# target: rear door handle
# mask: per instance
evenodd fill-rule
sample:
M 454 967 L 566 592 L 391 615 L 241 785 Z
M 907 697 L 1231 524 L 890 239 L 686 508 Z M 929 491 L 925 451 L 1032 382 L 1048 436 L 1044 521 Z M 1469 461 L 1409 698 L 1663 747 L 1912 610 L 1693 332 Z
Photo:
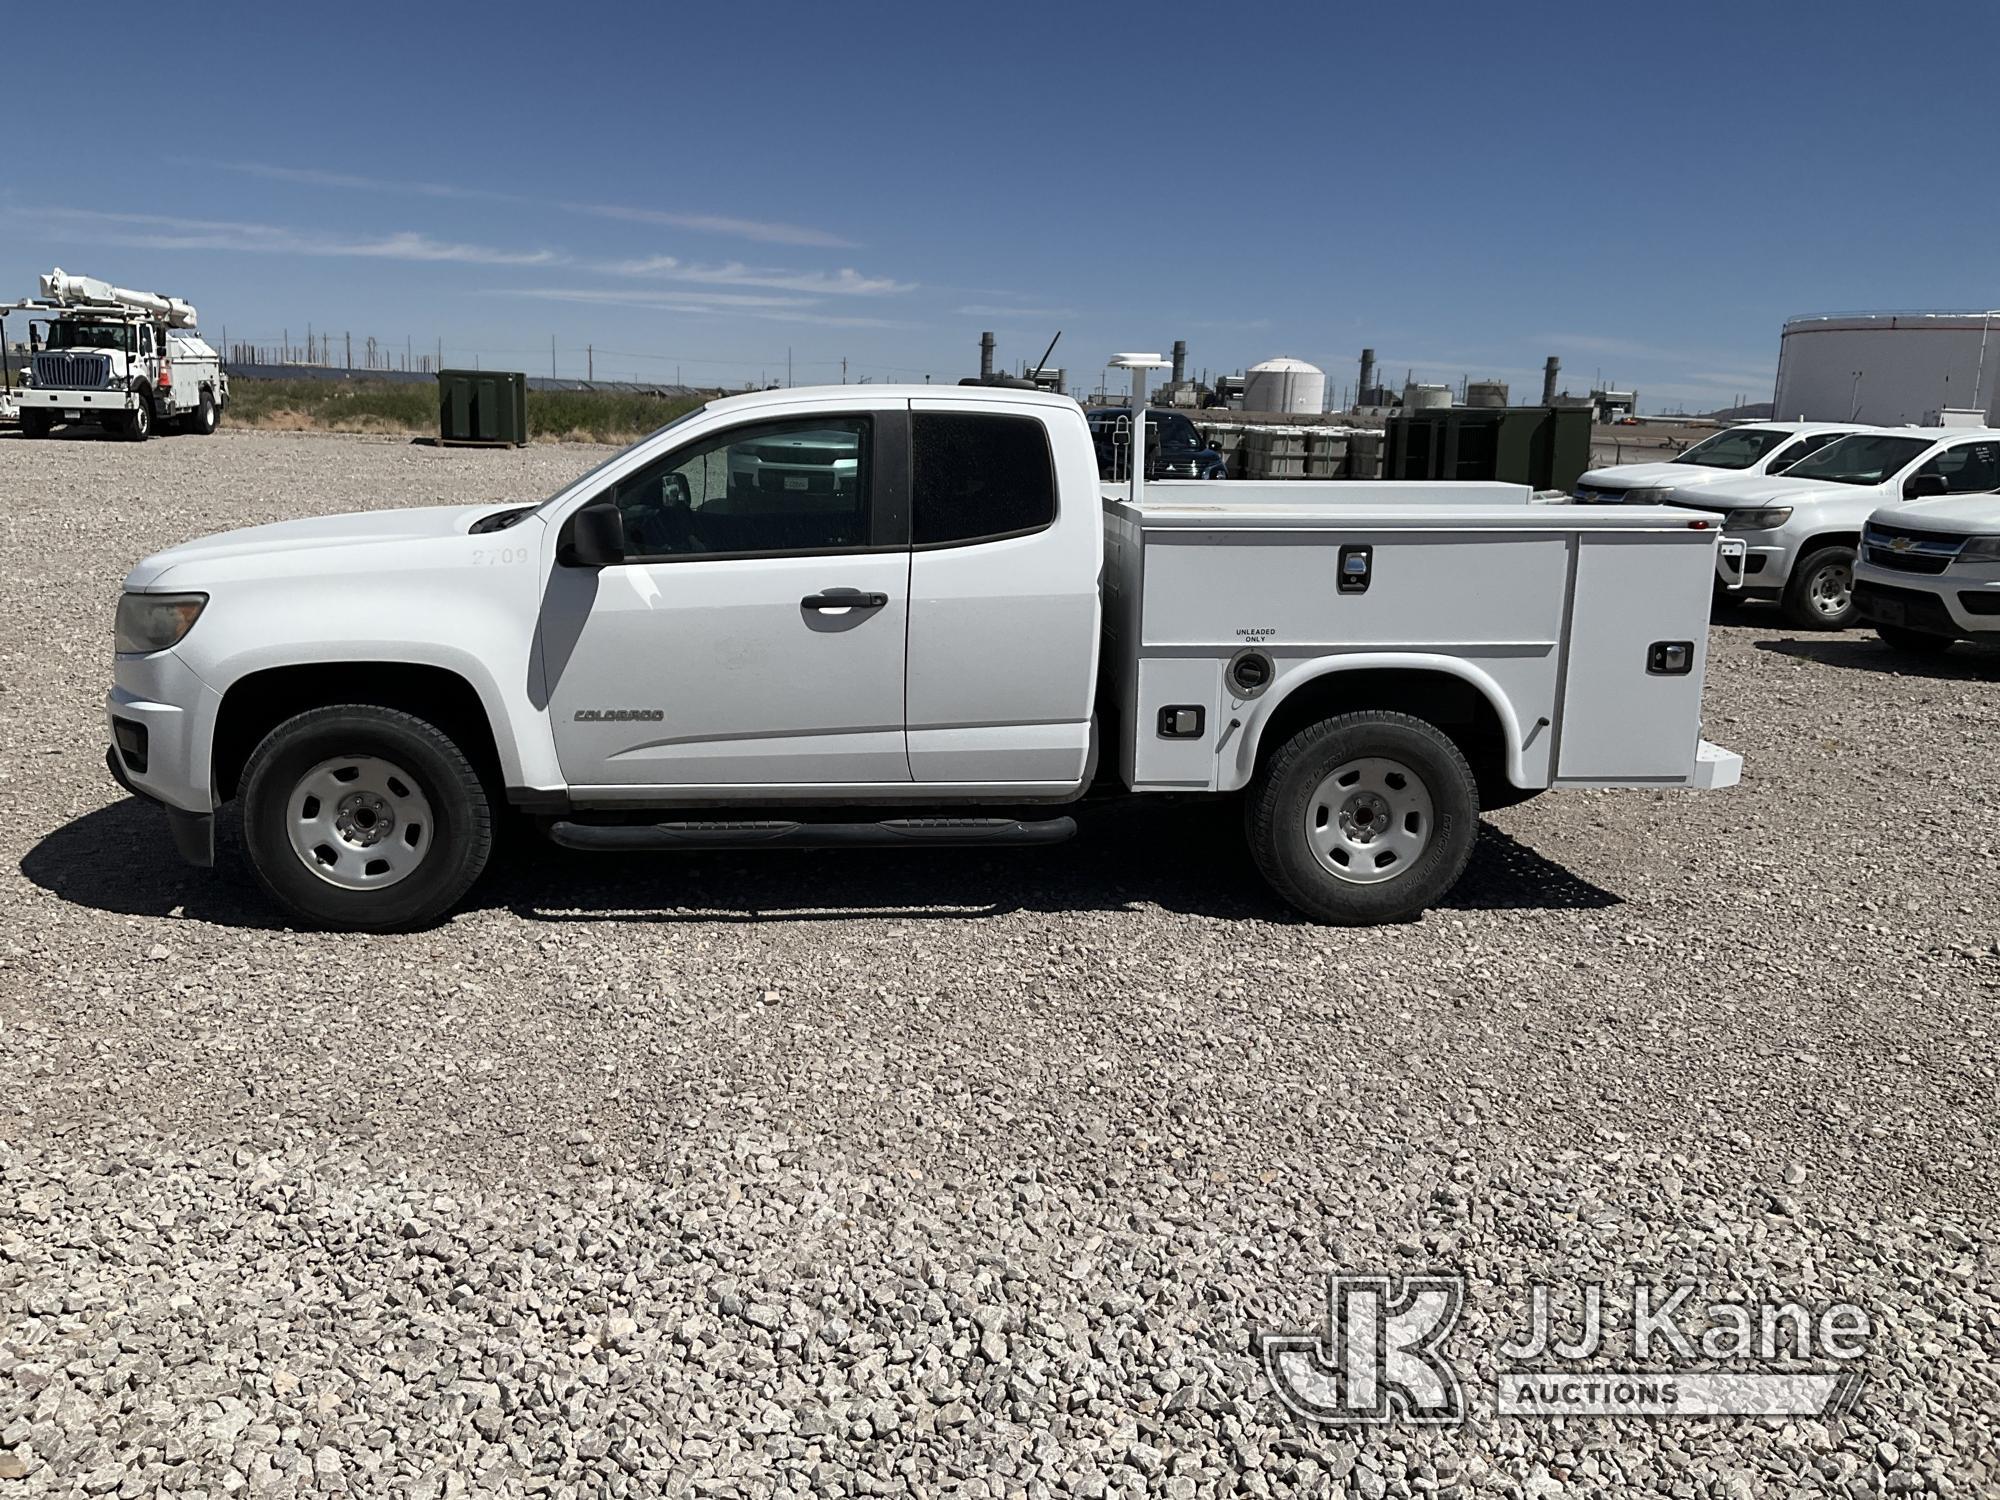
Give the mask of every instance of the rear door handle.
M 823 593 L 806 596 L 801 600 L 801 607 L 808 610 L 827 610 L 857 608 L 874 609 L 885 607 L 890 602 L 886 593 L 856 591 Z

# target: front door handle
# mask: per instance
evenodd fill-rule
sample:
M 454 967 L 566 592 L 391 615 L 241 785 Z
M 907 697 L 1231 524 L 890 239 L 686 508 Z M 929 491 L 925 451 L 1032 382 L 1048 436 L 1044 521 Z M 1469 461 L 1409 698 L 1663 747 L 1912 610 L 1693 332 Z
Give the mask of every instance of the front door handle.
M 801 607 L 808 610 L 827 610 L 856 608 L 873 609 L 885 607 L 889 601 L 888 595 L 883 592 L 855 592 L 822 593 L 805 596 L 801 601 Z

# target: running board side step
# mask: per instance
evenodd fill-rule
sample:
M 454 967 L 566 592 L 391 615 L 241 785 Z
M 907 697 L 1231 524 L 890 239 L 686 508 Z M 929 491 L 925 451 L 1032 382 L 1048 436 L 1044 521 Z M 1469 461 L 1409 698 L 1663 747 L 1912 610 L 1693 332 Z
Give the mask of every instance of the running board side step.
M 941 817 L 894 819 L 867 822 L 725 821 L 685 821 L 648 824 L 587 824 L 558 820 L 548 828 L 551 841 L 566 848 L 590 851 L 686 851 L 763 848 L 821 849 L 864 847 L 889 848 L 981 846 L 1041 846 L 1065 842 L 1077 833 L 1074 818 L 1066 816 L 1026 821 L 1002 818 Z

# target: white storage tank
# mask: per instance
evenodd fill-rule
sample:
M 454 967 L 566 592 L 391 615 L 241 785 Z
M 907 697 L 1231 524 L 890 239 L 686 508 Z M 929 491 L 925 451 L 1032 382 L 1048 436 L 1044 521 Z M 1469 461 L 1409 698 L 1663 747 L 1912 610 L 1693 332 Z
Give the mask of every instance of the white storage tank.
M 1316 414 L 1324 411 L 1326 382 L 1324 373 L 1318 367 L 1296 359 L 1280 357 L 1257 364 L 1246 373 L 1243 406 L 1246 411 L 1298 414 Z
M 1789 320 L 1782 330 L 1773 414 L 1781 420 L 1848 421 L 1887 425 L 1919 423 L 1939 408 L 1974 409 L 1990 422 L 2000 410 L 2000 313 L 1907 312 L 1802 317 Z
M 1405 413 L 1451 407 L 1453 403 L 1452 391 L 1449 385 L 1409 382 L 1404 386 L 1402 409 Z
M 1506 382 L 1495 380 L 1469 382 L 1466 391 L 1465 403 L 1468 407 L 1485 409 L 1504 408 L 1509 405 L 1510 387 Z

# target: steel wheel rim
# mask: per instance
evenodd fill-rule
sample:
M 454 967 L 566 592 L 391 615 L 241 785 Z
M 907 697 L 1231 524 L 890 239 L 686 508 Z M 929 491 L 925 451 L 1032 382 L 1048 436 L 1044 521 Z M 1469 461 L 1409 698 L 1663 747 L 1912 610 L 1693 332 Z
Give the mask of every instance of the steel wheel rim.
M 1389 757 L 1359 757 L 1341 764 L 1320 781 L 1306 804 L 1302 827 L 1308 845 L 1320 866 L 1338 879 L 1354 884 L 1372 884 L 1394 879 L 1417 865 L 1430 843 L 1435 822 L 1433 800 L 1425 781 L 1409 765 Z
M 1833 617 L 1845 613 L 1852 604 L 1852 563 L 1830 561 L 1815 569 L 1808 581 L 1808 596 L 1814 609 L 1823 616 Z
M 436 837 L 432 809 L 414 777 L 394 762 L 375 756 L 345 756 L 322 761 L 297 779 L 288 795 L 285 814 L 289 843 L 301 863 L 317 877 L 341 889 L 363 891 L 386 889 L 409 877 L 422 865 Z

